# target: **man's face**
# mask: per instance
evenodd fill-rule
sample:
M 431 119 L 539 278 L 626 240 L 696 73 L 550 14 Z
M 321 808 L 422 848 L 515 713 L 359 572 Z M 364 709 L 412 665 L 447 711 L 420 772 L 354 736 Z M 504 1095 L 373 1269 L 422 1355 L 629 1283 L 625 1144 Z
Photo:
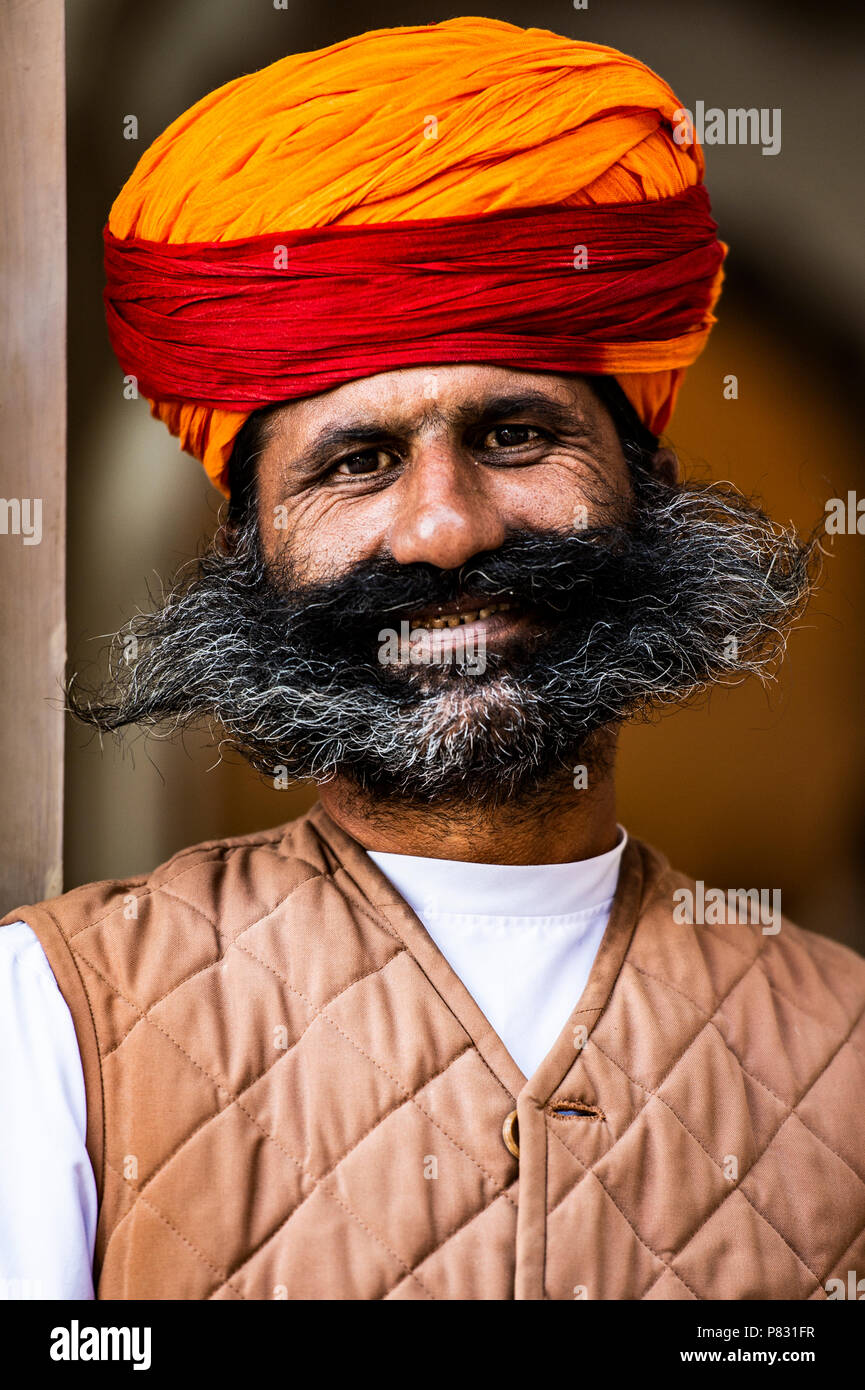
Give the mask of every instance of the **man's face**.
M 259 522 L 264 553 L 270 561 L 288 544 L 297 579 L 306 583 L 335 578 L 357 563 L 388 554 L 401 565 L 424 564 L 455 571 L 475 556 L 497 549 L 513 531 L 569 531 L 626 509 L 631 490 L 628 469 L 614 425 L 605 407 L 583 379 L 473 364 L 389 371 L 282 407 L 272 415 L 266 446 L 258 461 Z M 488 622 L 486 637 L 494 647 L 528 619 L 513 609 L 509 621 Z
M 210 718 L 261 772 L 325 781 L 338 774 L 380 799 L 497 804 L 569 781 L 574 763 L 602 759 L 617 725 L 724 680 L 763 670 L 783 646 L 784 632 L 809 592 L 809 551 L 732 488 L 679 483 L 667 453 L 627 461 L 612 419 L 587 380 L 473 364 L 388 372 L 274 409 L 264 421 L 256 459 L 256 507 L 205 553 L 195 574 L 177 587 L 154 613 L 133 620 L 138 656 L 134 664 L 118 663 L 105 690 L 70 702 L 81 716 L 106 731 L 132 722 L 187 724 Z

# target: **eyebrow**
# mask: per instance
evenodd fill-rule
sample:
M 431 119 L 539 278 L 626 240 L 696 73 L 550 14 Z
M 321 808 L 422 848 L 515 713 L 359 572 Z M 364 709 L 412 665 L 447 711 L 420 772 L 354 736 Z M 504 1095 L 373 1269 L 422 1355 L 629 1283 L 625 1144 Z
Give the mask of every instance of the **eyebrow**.
M 540 423 L 596 448 L 601 444 L 598 433 L 576 405 L 567 405 L 548 396 L 539 390 L 504 394 L 445 410 L 434 404 L 422 419 L 437 418 L 464 428 L 471 426 L 478 428 L 521 414 L 531 414 Z M 303 451 L 291 460 L 289 466 L 293 472 L 303 475 L 312 475 L 339 451 L 360 445 L 381 444 L 405 439 L 406 429 L 384 421 L 372 421 L 365 419 L 322 428 Z
M 452 418 L 461 425 L 472 424 L 480 426 L 518 414 L 531 414 L 551 427 L 594 443 L 600 442 L 595 430 L 576 405 L 565 404 L 539 391 L 530 390 L 517 393 L 506 393 L 486 400 L 480 404 L 457 407 L 452 413 Z

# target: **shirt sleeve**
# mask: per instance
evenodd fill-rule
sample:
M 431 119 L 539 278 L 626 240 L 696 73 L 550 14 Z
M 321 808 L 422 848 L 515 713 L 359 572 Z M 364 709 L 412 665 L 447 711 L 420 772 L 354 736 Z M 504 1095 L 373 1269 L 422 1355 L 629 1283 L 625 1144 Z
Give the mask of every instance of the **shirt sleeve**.
M 86 1148 L 86 1096 L 81 1059 L 71 1015 L 35 933 L 25 922 L 16 922 L 0 928 L 0 1299 L 94 1299 L 92 1266 L 97 1214 L 96 1184 Z

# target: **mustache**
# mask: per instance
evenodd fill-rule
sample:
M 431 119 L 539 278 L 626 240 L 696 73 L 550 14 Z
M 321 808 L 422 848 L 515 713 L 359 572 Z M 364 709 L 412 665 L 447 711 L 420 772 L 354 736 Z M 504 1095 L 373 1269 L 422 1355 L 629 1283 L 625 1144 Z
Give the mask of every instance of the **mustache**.
M 817 544 L 775 524 L 736 489 L 719 484 L 671 486 L 643 481 L 626 518 L 573 531 L 525 529 L 509 533 L 500 546 L 448 571 L 425 563 L 401 564 L 386 552 L 356 562 L 339 574 L 307 582 L 304 558 L 290 540 L 277 555 L 266 558 L 254 511 L 236 531 L 213 542 L 150 613 L 140 614 L 114 639 L 107 679 L 88 692 L 72 676 L 66 687 L 69 710 L 102 734 L 135 724 L 172 734 L 203 720 L 220 724 L 226 745 L 237 749 L 265 776 L 277 765 L 290 777 L 324 780 L 342 771 L 364 788 L 419 801 L 459 797 L 505 799 L 541 781 L 589 743 L 598 730 L 680 703 L 716 684 L 770 678 L 813 587 Z M 373 634 L 427 606 L 505 596 L 551 621 L 534 624 L 540 635 L 511 643 L 504 654 L 491 653 L 484 673 L 465 675 L 449 670 L 393 669 L 379 663 Z
M 565 618 L 583 609 L 590 597 L 593 603 L 617 596 L 620 602 L 647 590 L 655 571 L 652 548 L 624 524 L 567 532 L 555 530 L 513 530 L 496 550 L 479 553 L 457 568 L 445 571 L 429 563 L 399 563 L 390 553 L 357 561 L 339 575 L 310 583 L 300 580 L 293 566 L 280 560 L 266 565 L 261 584 L 285 609 L 293 631 L 298 636 L 306 625 L 317 630 L 325 625 L 337 633 L 348 633 L 389 619 L 395 624 L 432 605 L 446 609 L 466 595 L 478 600 L 507 600 L 529 607 L 551 618 Z M 623 572 L 631 579 L 632 595 L 623 589 Z

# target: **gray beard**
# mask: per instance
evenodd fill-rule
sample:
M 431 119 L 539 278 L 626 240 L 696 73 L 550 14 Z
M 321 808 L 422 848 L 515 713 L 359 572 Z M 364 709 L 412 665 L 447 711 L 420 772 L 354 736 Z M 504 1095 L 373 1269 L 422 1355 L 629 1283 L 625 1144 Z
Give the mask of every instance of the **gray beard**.
M 272 780 L 349 778 L 363 794 L 429 805 L 460 801 L 495 806 L 533 793 L 577 762 L 592 762 L 602 741 L 597 736 L 627 719 L 646 719 L 719 683 L 736 683 L 750 674 L 769 680 L 785 647 L 787 633 L 812 592 L 816 541 L 799 542 L 792 531 L 780 529 L 735 490 L 719 486 L 666 486 L 644 477 L 636 482 L 633 515 L 607 535 L 528 535 L 466 564 L 453 578 L 453 592 L 513 592 L 541 605 L 550 618 L 550 639 L 489 663 L 482 675 L 451 669 L 382 669 L 364 624 L 400 626 L 393 614 L 402 571 L 415 586 L 399 606 L 409 611 L 439 575 L 414 576 L 432 567 L 382 565 L 383 599 L 376 596 L 376 563 L 317 587 L 297 583 L 287 549 L 279 564 L 265 564 L 253 507 L 227 550 L 222 536 L 201 556 L 193 576 L 174 586 L 154 612 L 136 617 L 115 639 L 107 678 L 95 692 L 81 694 L 72 678 L 66 690 L 72 712 L 104 733 L 140 723 L 167 737 L 196 722 L 216 721 L 224 741 Z M 133 638 L 135 658 L 124 659 Z

